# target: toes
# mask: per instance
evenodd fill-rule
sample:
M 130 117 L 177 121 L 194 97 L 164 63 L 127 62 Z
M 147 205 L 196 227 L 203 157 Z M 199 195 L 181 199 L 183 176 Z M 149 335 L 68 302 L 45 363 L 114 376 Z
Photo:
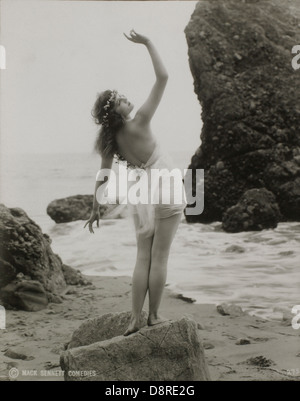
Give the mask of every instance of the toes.
M 153 319 L 149 318 L 147 322 L 148 326 L 152 326 L 163 323 L 170 321 L 172 321 L 172 319 L 165 318 L 163 317 L 158 317 L 160 318 Z
M 123 336 L 127 336 L 138 331 L 140 329 L 137 327 L 135 327 L 131 329 L 127 329 L 125 333 L 124 332 Z

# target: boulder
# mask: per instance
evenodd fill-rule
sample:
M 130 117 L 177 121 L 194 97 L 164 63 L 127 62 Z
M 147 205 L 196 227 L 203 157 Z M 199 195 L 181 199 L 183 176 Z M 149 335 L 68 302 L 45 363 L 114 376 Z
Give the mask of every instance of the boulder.
M 229 316 L 236 317 L 240 317 L 245 315 L 245 313 L 240 306 L 233 304 L 228 304 L 224 303 L 222 304 L 217 306 L 217 311 L 223 316 Z
M 47 207 L 47 214 L 57 223 L 64 223 L 79 220 L 87 220 L 90 216 L 92 208 L 93 202 L 93 195 L 77 195 L 55 200 L 53 200 Z
M 20 208 L 7 208 L 4 204 L 0 204 L 0 240 L 1 244 L 0 251 L 0 299 L 5 300 L 6 307 L 23 308 L 26 310 L 37 310 L 44 306 L 49 302 L 61 302 L 60 293 L 65 290 L 67 285 L 64 274 L 65 270 L 67 277 L 70 277 L 72 268 L 63 268 L 63 264 L 61 258 L 53 252 L 50 245 L 52 241 L 47 234 L 43 234 L 41 228 Z M 75 280 L 74 276 L 77 275 L 79 283 L 82 278 L 73 268 L 72 280 Z
M 1 289 L 0 290 L 0 298 L 3 304 L 7 308 L 12 308 L 19 309 L 27 311 L 37 311 L 46 308 L 48 304 L 48 298 L 46 293 L 41 283 L 37 281 L 31 280 L 24 280 L 20 281 L 16 280 Z
M 235 232 L 258 230 L 264 229 L 275 228 L 280 220 L 281 215 L 280 210 L 273 193 L 263 188 L 261 189 L 252 189 L 245 192 L 242 196 L 237 205 L 230 207 L 223 215 L 222 227 L 225 231 L 234 233 Z
M 71 285 L 89 285 L 92 283 L 83 278 L 83 277 L 80 271 L 76 270 L 70 266 L 63 264 L 62 265 L 62 269 L 66 283 L 66 284 Z
M 65 380 L 70 381 L 209 381 L 210 377 L 196 323 L 192 320 L 185 317 L 176 321 L 169 321 L 153 326 L 142 327 L 139 331 L 128 336 L 119 335 L 108 339 L 69 349 L 61 354 L 60 361 L 61 367 L 65 374 Z
M 50 203 L 47 207 L 47 214 L 57 223 L 65 223 L 80 220 L 88 220 L 91 214 L 93 203 L 94 195 L 75 195 L 64 198 L 55 200 Z M 113 213 L 113 211 L 116 207 L 121 205 L 102 205 L 99 207 L 100 213 L 100 217 L 103 218 L 108 214 L 114 216 L 110 218 L 123 218 L 122 210 L 117 213 Z
M 208 223 L 221 220 L 229 208 L 235 206 L 243 194 L 251 188 L 266 189 L 274 194 L 281 213 L 281 221 L 300 220 L 300 90 L 300 73 L 291 67 L 292 56 L 291 49 L 300 42 L 300 3 L 288 0 L 217 0 L 213 1 L 199 0 L 185 31 L 187 41 L 190 67 L 194 80 L 194 89 L 202 108 L 203 127 L 201 134 L 201 144 L 195 153 L 188 168 L 193 170 L 204 169 L 204 212 L 199 215 L 186 215 L 187 222 Z M 192 189 L 196 190 L 198 184 L 194 177 Z

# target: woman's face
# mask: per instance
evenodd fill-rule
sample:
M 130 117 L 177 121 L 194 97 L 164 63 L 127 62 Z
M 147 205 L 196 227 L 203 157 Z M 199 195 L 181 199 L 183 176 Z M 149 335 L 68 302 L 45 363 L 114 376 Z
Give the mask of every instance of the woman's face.
M 133 109 L 134 107 L 134 105 L 128 101 L 126 97 L 122 95 L 117 94 L 116 96 L 114 109 L 116 112 L 124 117 L 127 117 Z

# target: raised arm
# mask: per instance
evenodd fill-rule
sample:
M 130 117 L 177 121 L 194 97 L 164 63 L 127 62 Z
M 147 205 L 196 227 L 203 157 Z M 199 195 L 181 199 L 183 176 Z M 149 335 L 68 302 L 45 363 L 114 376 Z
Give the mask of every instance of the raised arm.
M 150 55 L 153 65 L 156 77 L 156 80 L 150 93 L 146 101 L 136 113 L 136 117 L 141 118 L 145 122 L 149 122 L 153 116 L 159 104 L 165 89 L 168 78 L 168 74 L 166 69 L 156 49 L 151 40 L 144 36 L 136 33 L 133 29 L 130 33 L 130 37 L 124 34 L 129 40 L 135 43 L 140 43 L 145 45 Z

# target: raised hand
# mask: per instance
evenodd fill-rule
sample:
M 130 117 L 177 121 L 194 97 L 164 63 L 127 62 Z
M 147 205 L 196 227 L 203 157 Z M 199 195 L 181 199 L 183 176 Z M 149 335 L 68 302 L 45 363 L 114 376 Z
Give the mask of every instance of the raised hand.
M 127 36 L 124 32 L 124 36 L 129 40 L 135 43 L 145 44 L 146 45 L 150 40 L 149 38 L 143 35 L 136 33 L 134 29 L 133 28 L 130 32 L 130 36 Z

